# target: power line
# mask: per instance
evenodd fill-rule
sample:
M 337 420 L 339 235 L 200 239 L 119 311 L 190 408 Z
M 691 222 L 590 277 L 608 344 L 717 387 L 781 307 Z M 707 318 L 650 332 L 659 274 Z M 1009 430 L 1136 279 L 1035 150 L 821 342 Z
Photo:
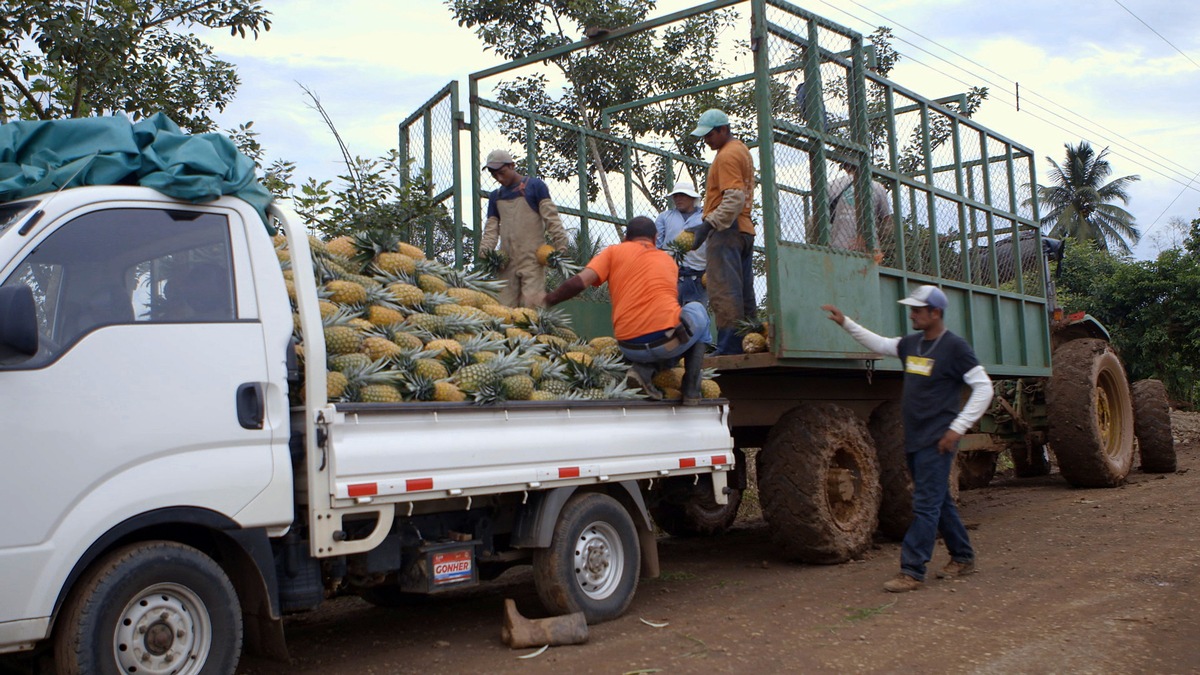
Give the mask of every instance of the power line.
M 1146 168 L 1161 176 L 1171 179 L 1187 188 L 1191 182 L 1189 176 L 1191 169 L 1144 146 L 1072 110 L 1037 92 L 1027 89 L 1026 91 L 1083 120 L 1088 123 L 1124 140 L 1129 146 L 1107 139 L 1109 146 L 1123 147 L 1143 163 L 1155 163 L 1151 155 L 1182 170 L 1167 167 L 1185 180 L 1169 177 L 1147 165 Z M 1006 81 L 1015 83 L 1013 80 L 926 36 L 854 0 L 846 0 L 886 21 L 902 28 Z M 1015 97 L 1015 92 L 944 58 L 900 36 L 894 36 L 898 40 L 939 60 L 973 77 L 977 77 L 996 88 Z M 1035 102 L 1029 101 L 1026 104 L 1034 106 L 1088 133 L 1080 124 Z M 820 0 L 826 5 L 866 25 L 874 24 L 824 0 Z M 972 86 L 940 70 L 920 62 L 910 55 L 906 55 L 911 60 L 967 86 Z M 1077 133 L 1055 124 L 1051 125 L 1070 134 Z M 1026 112 L 1036 119 L 1049 123 L 1044 118 Z M 1137 148 L 1149 155 L 1138 152 L 1133 148 Z
M 1186 191 L 1190 184 L 1200 177 L 1200 171 L 1198 171 L 1195 176 L 1193 176 L 1188 185 L 1178 193 L 1156 218 L 1154 222 L 1149 226 L 1143 234 L 1144 237 L 1149 234 L 1158 224 L 1161 219 L 1166 213 Z
M 1172 47 L 1177 52 L 1192 63 L 1200 70 L 1200 63 L 1198 63 L 1187 54 L 1180 49 L 1126 6 L 1119 0 L 1114 0 L 1115 3 L 1136 19 L 1168 45 Z

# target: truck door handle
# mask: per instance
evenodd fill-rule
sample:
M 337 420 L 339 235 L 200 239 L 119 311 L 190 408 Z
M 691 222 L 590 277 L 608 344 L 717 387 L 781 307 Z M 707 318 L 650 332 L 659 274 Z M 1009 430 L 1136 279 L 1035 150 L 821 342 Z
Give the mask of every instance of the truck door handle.
M 248 429 L 262 429 L 264 424 L 264 407 L 263 384 L 259 382 L 250 382 L 239 385 L 236 395 L 236 404 L 238 420 L 242 427 Z

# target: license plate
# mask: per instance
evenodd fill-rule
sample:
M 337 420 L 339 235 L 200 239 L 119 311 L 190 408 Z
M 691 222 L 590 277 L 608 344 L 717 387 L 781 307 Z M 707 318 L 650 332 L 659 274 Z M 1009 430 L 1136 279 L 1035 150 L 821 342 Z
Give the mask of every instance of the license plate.
M 437 553 L 433 553 L 433 582 L 435 586 L 452 584 L 472 580 L 473 559 L 470 549 Z

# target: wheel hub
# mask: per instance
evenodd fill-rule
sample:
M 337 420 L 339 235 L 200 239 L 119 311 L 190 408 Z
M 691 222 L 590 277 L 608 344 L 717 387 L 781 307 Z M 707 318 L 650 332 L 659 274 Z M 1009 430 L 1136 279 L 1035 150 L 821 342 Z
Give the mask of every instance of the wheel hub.
M 134 597 L 121 613 L 114 634 L 114 653 L 117 666 L 122 672 L 159 674 L 189 675 L 200 672 L 211 648 L 212 630 L 204 604 L 194 592 L 179 584 L 168 583 L 153 586 Z
M 603 599 L 613 593 L 623 574 L 623 553 L 618 535 L 610 524 L 602 522 L 596 522 L 583 529 L 578 539 L 574 552 L 574 569 L 577 582 L 586 595 L 595 599 Z

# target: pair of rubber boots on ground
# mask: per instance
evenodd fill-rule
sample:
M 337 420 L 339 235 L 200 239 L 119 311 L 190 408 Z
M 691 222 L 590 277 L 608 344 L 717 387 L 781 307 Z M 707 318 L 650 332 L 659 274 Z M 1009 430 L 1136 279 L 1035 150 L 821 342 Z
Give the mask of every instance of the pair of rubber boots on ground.
M 686 406 L 698 405 L 701 398 L 701 385 L 703 360 L 706 353 L 706 344 L 702 341 L 698 341 L 683 355 L 685 372 L 682 381 L 682 404 Z M 652 382 L 657 371 L 671 369 L 674 365 L 674 359 L 654 362 L 634 362 L 629 371 L 629 378 L 646 393 L 647 397 L 652 400 L 663 400 L 663 392 Z

